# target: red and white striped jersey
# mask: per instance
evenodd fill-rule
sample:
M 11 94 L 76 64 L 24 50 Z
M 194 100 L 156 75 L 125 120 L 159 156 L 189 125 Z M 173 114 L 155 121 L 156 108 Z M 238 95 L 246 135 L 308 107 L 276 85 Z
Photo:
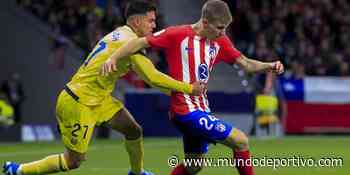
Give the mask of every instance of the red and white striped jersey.
M 214 64 L 223 61 L 230 64 L 234 63 L 236 59 L 240 57 L 241 53 L 237 50 L 235 48 L 227 36 L 222 36 L 215 40 L 209 40 L 200 36 L 195 33 L 190 25 L 178 26 L 170 27 L 146 37 L 147 40 L 151 47 L 164 49 L 169 69 L 169 75 L 177 80 L 189 83 L 200 81 L 207 83 L 209 79 L 209 75 L 212 70 Z M 206 94 L 199 96 L 194 96 L 177 92 L 173 92 L 171 96 L 171 111 L 177 114 L 182 115 L 198 110 L 210 112 L 208 100 Z

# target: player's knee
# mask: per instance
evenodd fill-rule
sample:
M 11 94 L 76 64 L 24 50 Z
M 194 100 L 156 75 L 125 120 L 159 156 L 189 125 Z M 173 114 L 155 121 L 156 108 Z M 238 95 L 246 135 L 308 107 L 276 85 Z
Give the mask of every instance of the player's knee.
M 235 149 L 242 150 L 248 150 L 249 148 L 249 140 L 247 136 L 247 135 L 242 132 L 239 136 L 236 137 L 235 142 Z
M 79 168 L 82 163 L 84 160 L 72 160 L 68 162 L 68 167 L 70 170 Z
M 67 162 L 68 169 L 70 169 L 70 170 L 79 168 L 82 163 L 82 162 L 86 160 L 85 154 L 82 154 L 69 152 L 68 154 L 65 154 L 66 164 Z
M 128 131 L 125 136 L 128 139 L 136 139 L 142 136 L 143 129 L 142 128 L 139 124 L 136 124 L 132 126 L 128 129 Z
M 139 138 L 142 134 L 143 130 L 141 126 L 138 124 L 133 127 L 133 132 L 132 130 L 133 135 L 135 138 Z
M 234 128 L 231 132 L 229 136 L 224 142 L 224 144 L 228 146 L 233 149 L 242 150 L 247 150 L 249 147 L 249 141 L 247 135 L 243 133 L 243 132 L 238 129 Z

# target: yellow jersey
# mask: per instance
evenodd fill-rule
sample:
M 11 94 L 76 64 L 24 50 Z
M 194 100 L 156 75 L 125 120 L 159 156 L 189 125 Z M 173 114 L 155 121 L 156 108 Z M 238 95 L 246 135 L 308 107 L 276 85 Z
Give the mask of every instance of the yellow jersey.
M 79 98 L 79 102 L 88 105 L 99 105 L 105 98 L 111 94 L 114 89 L 116 81 L 131 69 L 135 70 L 136 73 L 141 76 L 141 78 L 150 84 L 151 86 L 159 88 L 167 93 L 172 89 L 186 93 L 192 93 L 192 86 L 189 84 L 177 81 L 157 71 L 149 60 L 141 54 L 136 54 L 126 58 L 120 59 L 117 63 L 117 71 L 105 76 L 100 75 L 100 70 L 105 61 L 120 47 L 128 41 L 138 37 L 132 30 L 131 28 L 125 25 L 125 26 L 120 27 L 105 36 L 100 40 L 81 66 L 78 71 L 67 85 Z

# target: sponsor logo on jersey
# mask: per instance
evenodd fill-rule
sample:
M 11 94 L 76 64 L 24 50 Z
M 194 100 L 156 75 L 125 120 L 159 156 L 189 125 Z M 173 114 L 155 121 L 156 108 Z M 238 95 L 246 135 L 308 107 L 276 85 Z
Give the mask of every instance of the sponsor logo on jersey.
M 120 33 L 115 31 L 113 32 L 112 33 L 112 41 L 115 41 L 120 39 Z
M 209 69 L 207 65 L 205 64 L 200 64 L 198 68 L 198 76 L 200 77 L 198 77 L 200 81 L 207 81 L 209 76 Z

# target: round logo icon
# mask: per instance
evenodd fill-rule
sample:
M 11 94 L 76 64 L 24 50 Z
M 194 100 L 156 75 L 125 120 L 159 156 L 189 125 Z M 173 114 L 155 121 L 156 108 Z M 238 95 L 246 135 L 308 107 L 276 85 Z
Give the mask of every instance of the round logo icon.
M 221 123 L 219 123 L 215 126 L 215 130 L 219 131 L 220 132 L 224 132 L 226 129 L 225 125 Z
M 209 55 L 210 57 L 214 57 L 217 53 L 217 50 L 215 46 L 213 45 L 212 44 L 209 48 Z

